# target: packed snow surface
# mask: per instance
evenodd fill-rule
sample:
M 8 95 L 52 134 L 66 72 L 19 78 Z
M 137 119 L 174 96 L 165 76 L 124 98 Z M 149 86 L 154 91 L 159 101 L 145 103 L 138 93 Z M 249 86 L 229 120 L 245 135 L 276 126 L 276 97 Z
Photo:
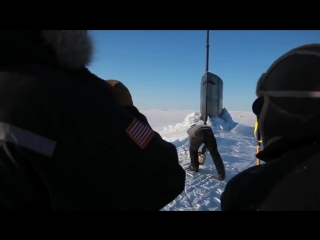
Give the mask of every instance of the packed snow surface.
M 200 167 L 199 173 L 186 171 L 186 183 L 185 190 L 172 202 L 162 209 L 165 211 L 220 211 L 220 196 L 228 180 L 238 173 L 253 165 L 255 160 L 255 151 L 256 143 L 253 132 L 253 128 L 255 120 L 254 114 L 250 112 L 228 111 L 223 109 L 221 116 L 209 119 L 208 123 L 212 128 L 218 143 L 218 149 L 224 162 L 226 169 L 226 179 L 221 182 L 215 179 L 217 175 L 211 156 L 207 155 L 206 161 L 204 165 Z M 200 113 L 190 110 L 152 109 L 142 109 L 141 112 L 147 117 L 150 124 L 166 141 L 170 142 L 176 146 L 178 152 L 180 164 L 186 169 L 190 165 L 189 150 L 189 144 L 187 136 L 187 129 L 193 124 L 201 124 Z

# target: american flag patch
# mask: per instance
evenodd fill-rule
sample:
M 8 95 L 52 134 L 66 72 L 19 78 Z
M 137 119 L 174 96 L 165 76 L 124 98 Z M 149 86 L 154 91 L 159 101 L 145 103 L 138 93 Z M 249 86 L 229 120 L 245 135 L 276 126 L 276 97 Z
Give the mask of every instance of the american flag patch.
M 130 124 L 126 130 L 127 133 L 134 142 L 142 149 L 144 149 L 148 144 L 151 140 L 154 135 L 154 133 L 153 131 L 148 125 L 141 122 L 136 119 L 135 118 L 131 124 Z

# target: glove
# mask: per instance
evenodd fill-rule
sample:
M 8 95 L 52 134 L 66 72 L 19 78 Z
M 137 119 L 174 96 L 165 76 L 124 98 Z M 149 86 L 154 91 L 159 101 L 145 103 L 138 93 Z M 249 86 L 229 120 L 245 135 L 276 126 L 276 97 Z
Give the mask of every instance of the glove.
M 218 175 L 218 179 L 219 181 L 223 181 L 225 178 L 225 174 L 221 175 Z
M 110 85 L 116 102 L 121 106 L 123 107 L 130 106 L 134 106 L 131 94 L 127 87 L 122 83 L 120 81 L 114 80 L 106 80 L 106 83 Z

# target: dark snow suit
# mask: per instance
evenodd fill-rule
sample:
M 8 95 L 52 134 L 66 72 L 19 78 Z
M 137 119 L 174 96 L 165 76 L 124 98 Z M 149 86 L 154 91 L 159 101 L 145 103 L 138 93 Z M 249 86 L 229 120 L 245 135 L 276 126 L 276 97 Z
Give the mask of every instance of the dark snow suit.
M 215 165 L 219 176 L 223 179 L 224 179 L 225 175 L 225 170 L 223 162 L 221 157 L 217 148 L 217 143 L 212 130 L 210 126 L 204 125 L 192 125 L 188 130 L 189 140 L 190 146 L 189 148 L 190 152 L 191 164 L 193 168 L 198 169 L 199 165 L 198 158 L 198 151 L 201 144 L 204 144 L 204 148 L 203 146 L 202 150 L 203 154 L 205 152 L 207 148 L 213 160 L 214 164 Z

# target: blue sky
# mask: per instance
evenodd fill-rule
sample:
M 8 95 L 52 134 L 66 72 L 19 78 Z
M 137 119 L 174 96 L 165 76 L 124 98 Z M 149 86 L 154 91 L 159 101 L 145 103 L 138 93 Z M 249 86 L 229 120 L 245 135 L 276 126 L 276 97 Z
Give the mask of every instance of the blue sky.
M 103 79 L 116 79 L 122 81 L 129 89 L 133 97 L 134 103 L 138 108 L 184 109 L 199 110 L 200 106 L 200 84 L 201 78 L 205 71 L 206 34 L 205 30 L 180 31 L 176 30 L 158 31 L 160 30 L 128 31 L 95 30 L 90 32 L 95 42 L 95 58 L 89 69 Z M 210 30 L 210 51 L 209 70 L 222 78 L 224 85 L 224 93 L 223 106 L 230 111 L 251 111 L 251 105 L 255 98 L 255 89 L 257 80 L 277 58 L 289 50 L 303 44 L 320 42 L 320 31 L 253 31 L 232 31 L 228 30 L 220 31 Z

